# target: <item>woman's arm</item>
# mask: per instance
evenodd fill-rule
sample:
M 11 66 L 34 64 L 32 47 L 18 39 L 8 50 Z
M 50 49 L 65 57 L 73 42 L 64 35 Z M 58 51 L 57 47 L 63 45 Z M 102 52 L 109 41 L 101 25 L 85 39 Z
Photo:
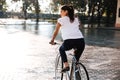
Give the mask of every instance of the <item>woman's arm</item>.
M 57 22 L 56 27 L 53 34 L 52 38 L 50 42 L 50 44 L 54 45 L 55 44 L 54 41 L 58 33 L 61 26 L 61 25 L 62 24 L 58 23 Z

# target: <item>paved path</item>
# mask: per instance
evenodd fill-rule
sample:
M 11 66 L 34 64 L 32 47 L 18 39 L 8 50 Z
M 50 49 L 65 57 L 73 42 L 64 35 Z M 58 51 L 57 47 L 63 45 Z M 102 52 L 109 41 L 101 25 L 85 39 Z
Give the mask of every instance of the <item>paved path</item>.
M 55 55 L 56 57 L 55 49 L 57 48 L 57 44 L 56 46 L 52 46 L 47 43 L 49 43 L 49 39 L 45 37 L 38 35 L 35 34 L 30 32 L 26 32 L 15 29 L 8 29 L 0 28 L 0 80 L 54 80 L 54 67 Z M 120 80 L 120 49 L 103 47 L 93 46 L 87 46 L 86 44 L 86 48 L 83 55 L 82 54 L 81 60 L 88 70 L 90 75 L 90 80 Z
M 27 32 L 23 32 L 18 30 L 9 30 L 1 29 L 0 27 L 0 80 L 52 80 L 48 78 L 53 78 L 54 68 L 53 69 L 55 55 L 54 54 L 52 48 L 51 48 L 52 46 L 48 44 L 49 40 L 48 39 L 41 36 L 35 35 L 31 33 Z
M 120 49 L 110 48 L 101 47 L 93 46 L 87 46 L 83 56 L 82 58 L 83 64 L 84 62 L 87 66 L 89 70 L 89 72 L 91 79 L 89 80 L 120 80 Z

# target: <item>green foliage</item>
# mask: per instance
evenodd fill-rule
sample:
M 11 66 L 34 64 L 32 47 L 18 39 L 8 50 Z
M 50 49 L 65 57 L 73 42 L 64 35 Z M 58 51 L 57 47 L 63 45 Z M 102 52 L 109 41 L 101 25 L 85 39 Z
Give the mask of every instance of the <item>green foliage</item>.
M 72 5 L 78 12 L 86 12 L 88 6 L 88 14 L 87 15 L 92 18 L 90 19 L 93 20 L 95 16 L 97 19 L 98 17 L 98 21 L 100 21 L 100 20 L 103 16 L 103 14 L 105 14 L 107 18 L 106 21 L 108 21 L 108 23 L 111 16 L 114 20 L 115 22 L 116 12 L 117 4 L 117 0 L 52 0 L 53 2 L 54 8 L 53 6 L 54 10 L 58 11 L 57 10 L 59 6 L 58 4 L 63 5 L 64 4 L 68 5 Z
M 64 3 L 60 0 L 52 0 L 52 3 L 49 5 L 52 6 L 52 12 L 57 12 L 59 9 L 59 4 L 63 4 Z
M 0 10 L 3 10 L 1 11 L 6 10 L 6 9 L 7 8 L 2 6 L 6 5 L 6 0 L 0 0 Z
M 70 5 L 74 6 L 75 9 L 79 11 L 84 10 L 86 10 L 86 6 L 87 2 L 86 0 L 52 0 L 53 2 L 54 7 L 55 11 L 59 6 L 58 4 L 63 5 L 67 4 L 65 5 Z
M 37 5 L 37 1 L 39 0 L 22 0 L 23 2 L 23 12 L 25 9 L 35 12 L 35 9 Z M 15 2 L 19 1 L 21 0 L 11 0 Z M 25 8 L 24 6 L 25 4 Z M 39 4 L 38 3 L 38 5 L 39 5 Z M 34 9 L 33 10 L 33 8 L 34 8 Z M 40 10 L 39 9 L 39 11 L 40 11 Z
M 23 2 L 23 8 L 25 19 L 27 19 L 27 10 L 31 10 L 35 12 L 37 17 L 36 18 L 37 23 L 39 20 L 39 15 L 40 9 L 38 0 L 22 0 Z M 19 1 L 21 0 L 12 0 L 15 2 Z M 34 10 L 31 9 L 34 8 Z
M 15 2 L 16 2 L 21 0 L 11 0 Z
M 58 11 L 59 9 L 57 4 L 55 5 L 54 3 L 50 3 L 51 11 L 53 13 Z
M 75 6 L 73 7 L 79 11 L 82 9 L 80 8 L 86 8 L 87 1 L 85 0 L 69 0 L 69 4 Z
M 52 3 L 49 5 L 52 6 L 52 12 L 57 12 L 58 11 L 60 6 L 63 5 L 70 5 L 74 6 L 75 9 L 79 11 L 80 11 L 80 8 L 85 8 L 86 4 L 87 4 L 86 1 L 87 0 L 52 0 Z

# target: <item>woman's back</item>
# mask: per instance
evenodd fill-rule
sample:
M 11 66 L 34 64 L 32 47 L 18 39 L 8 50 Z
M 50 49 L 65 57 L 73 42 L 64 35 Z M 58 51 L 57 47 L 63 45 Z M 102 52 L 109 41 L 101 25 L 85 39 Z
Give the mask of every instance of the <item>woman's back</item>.
M 66 17 L 59 18 L 58 21 L 61 25 L 61 31 L 63 40 L 70 39 L 84 38 L 83 37 L 83 36 L 80 30 L 79 29 L 79 24 L 80 26 L 78 18 L 75 18 L 73 22 L 70 22 L 70 21 L 69 17 L 65 16 Z

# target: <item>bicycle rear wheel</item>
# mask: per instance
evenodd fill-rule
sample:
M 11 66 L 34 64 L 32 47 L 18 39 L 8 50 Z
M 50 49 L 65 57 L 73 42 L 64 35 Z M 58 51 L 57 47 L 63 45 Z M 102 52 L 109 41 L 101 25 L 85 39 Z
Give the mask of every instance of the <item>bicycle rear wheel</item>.
M 82 63 L 78 63 L 76 66 L 75 75 L 76 73 L 76 80 L 89 80 L 89 76 L 86 68 Z
M 63 80 L 63 73 L 59 72 L 61 71 L 63 67 L 63 63 L 59 54 L 58 54 L 55 61 L 55 80 Z
M 72 64 L 71 69 L 71 71 L 70 80 L 89 80 L 89 76 L 87 70 L 83 64 L 82 63 L 78 63 L 76 66 L 76 64 Z

